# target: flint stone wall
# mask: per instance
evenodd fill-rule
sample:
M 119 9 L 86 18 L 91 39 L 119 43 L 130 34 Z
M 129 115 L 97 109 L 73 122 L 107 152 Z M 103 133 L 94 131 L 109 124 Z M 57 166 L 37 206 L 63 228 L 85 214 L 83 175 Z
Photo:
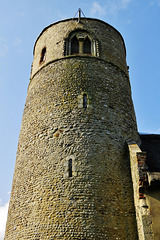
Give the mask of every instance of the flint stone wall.
M 49 62 L 39 69 L 36 66 L 36 53 L 35 51 L 34 68 L 30 82 L 27 98 L 24 110 L 18 146 L 16 163 L 6 230 L 5 240 L 22 239 L 84 239 L 111 239 L 137 239 L 137 233 L 133 200 L 132 183 L 130 174 L 129 157 L 126 142 L 127 138 L 137 141 L 138 136 L 128 74 L 115 64 L 108 61 L 89 56 L 72 56 Z M 83 92 L 88 93 L 91 108 L 79 108 L 79 98 Z M 67 164 L 69 159 L 72 159 L 72 165 L 73 176 L 69 177 Z

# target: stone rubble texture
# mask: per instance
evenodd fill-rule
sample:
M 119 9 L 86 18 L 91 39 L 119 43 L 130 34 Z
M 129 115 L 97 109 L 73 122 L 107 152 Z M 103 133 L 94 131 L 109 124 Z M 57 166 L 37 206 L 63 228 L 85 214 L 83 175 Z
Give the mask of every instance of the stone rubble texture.
M 34 50 L 34 57 L 27 97 L 25 105 L 19 139 L 16 162 L 6 229 L 5 240 L 22 239 L 26 240 L 65 239 L 90 240 L 111 239 L 109 240 L 137 239 L 137 232 L 129 156 L 126 140 L 130 139 L 137 142 L 139 138 L 137 131 L 136 120 L 131 95 L 131 91 L 126 61 L 126 52 L 123 39 L 118 31 L 106 23 L 96 19 L 82 18 L 80 22 L 75 19 L 69 19 L 55 23 L 43 30 L 36 42 Z M 64 42 L 71 32 L 77 29 L 86 31 L 98 39 L 100 47 L 100 57 L 82 55 L 64 56 Z M 79 96 L 83 95 L 84 91 L 90 98 L 91 107 L 86 109 L 78 107 Z M 45 45 L 46 49 L 46 58 L 44 64 L 39 64 L 41 52 Z M 73 169 L 73 177 L 68 176 L 68 159 L 72 159 Z

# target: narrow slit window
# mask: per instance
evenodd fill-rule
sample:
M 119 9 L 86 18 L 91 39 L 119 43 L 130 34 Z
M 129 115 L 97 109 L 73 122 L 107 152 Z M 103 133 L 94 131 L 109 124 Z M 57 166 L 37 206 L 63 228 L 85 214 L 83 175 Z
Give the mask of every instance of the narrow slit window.
M 45 46 L 42 50 L 41 54 L 40 63 L 44 62 L 45 60 L 46 52 L 46 48 Z
M 83 108 L 87 108 L 87 94 L 83 94 Z
M 72 177 L 72 159 L 69 159 L 68 163 L 69 177 Z
M 83 51 L 85 54 L 89 54 L 90 56 L 91 52 L 91 42 L 88 37 L 84 40 L 83 47 Z
M 76 54 L 80 53 L 79 52 L 79 42 L 76 36 L 74 36 L 71 41 L 71 55 Z

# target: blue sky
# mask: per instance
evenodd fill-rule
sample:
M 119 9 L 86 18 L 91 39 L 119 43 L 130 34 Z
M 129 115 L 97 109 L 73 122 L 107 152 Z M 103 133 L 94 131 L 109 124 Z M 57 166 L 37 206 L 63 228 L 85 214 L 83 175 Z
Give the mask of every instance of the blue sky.
M 43 28 L 56 21 L 67 18 L 72 18 L 80 7 L 82 9 L 86 17 L 98 18 L 110 24 L 118 30 L 122 35 L 126 44 L 127 54 L 127 62 L 130 68 L 130 79 L 139 132 L 150 133 L 160 133 L 160 114 L 159 112 L 160 92 L 160 0 L 86 0 L 70 0 L 66 1 L 62 0 L 57 1 L 53 0 L 48 0 L 44 1 L 40 0 L 8 0 L 4 1 L 0 0 L 1 9 L 0 20 L 0 117 L 0 151 L 1 149 L 0 160 L 1 165 L 0 172 L 0 218 L 4 223 L 0 222 L 0 240 L 3 240 L 3 234 L 7 205 L 9 199 L 16 156 L 17 147 L 22 115 L 26 97 L 30 74 L 30 71 L 33 58 L 33 47 L 36 39 Z

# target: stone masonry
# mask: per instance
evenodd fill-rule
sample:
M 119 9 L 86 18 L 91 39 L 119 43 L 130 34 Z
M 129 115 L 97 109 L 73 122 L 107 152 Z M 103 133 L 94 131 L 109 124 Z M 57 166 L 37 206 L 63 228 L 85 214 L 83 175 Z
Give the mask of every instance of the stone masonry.
M 77 19 L 69 19 L 57 22 L 45 28 L 39 36 L 34 46 L 34 57 L 26 102 L 24 110 L 18 145 L 17 156 L 14 175 L 5 236 L 5 240 L 22 239 L 26 240 L 67 239 L 88 240 L 92 239 L 99 240 L 137 239 L 137 232 L 129 158 L 126 140 L 138 141 L 138 137 L 135 115 L 131 95 L 130 85 L 126 61 L 126 52 L 123 39 L 118 31 L 103 21 L 81 17 L 79 23 Z M 79 37 L 81 43 L 87 35 L 91 45 L 91 53 L 71 54 L 70 50 L 74 34 Z M 87 98 L 85 108 L 83 102 L 83 96 Z M 42 57 L 44 48 L 46 52 Z

